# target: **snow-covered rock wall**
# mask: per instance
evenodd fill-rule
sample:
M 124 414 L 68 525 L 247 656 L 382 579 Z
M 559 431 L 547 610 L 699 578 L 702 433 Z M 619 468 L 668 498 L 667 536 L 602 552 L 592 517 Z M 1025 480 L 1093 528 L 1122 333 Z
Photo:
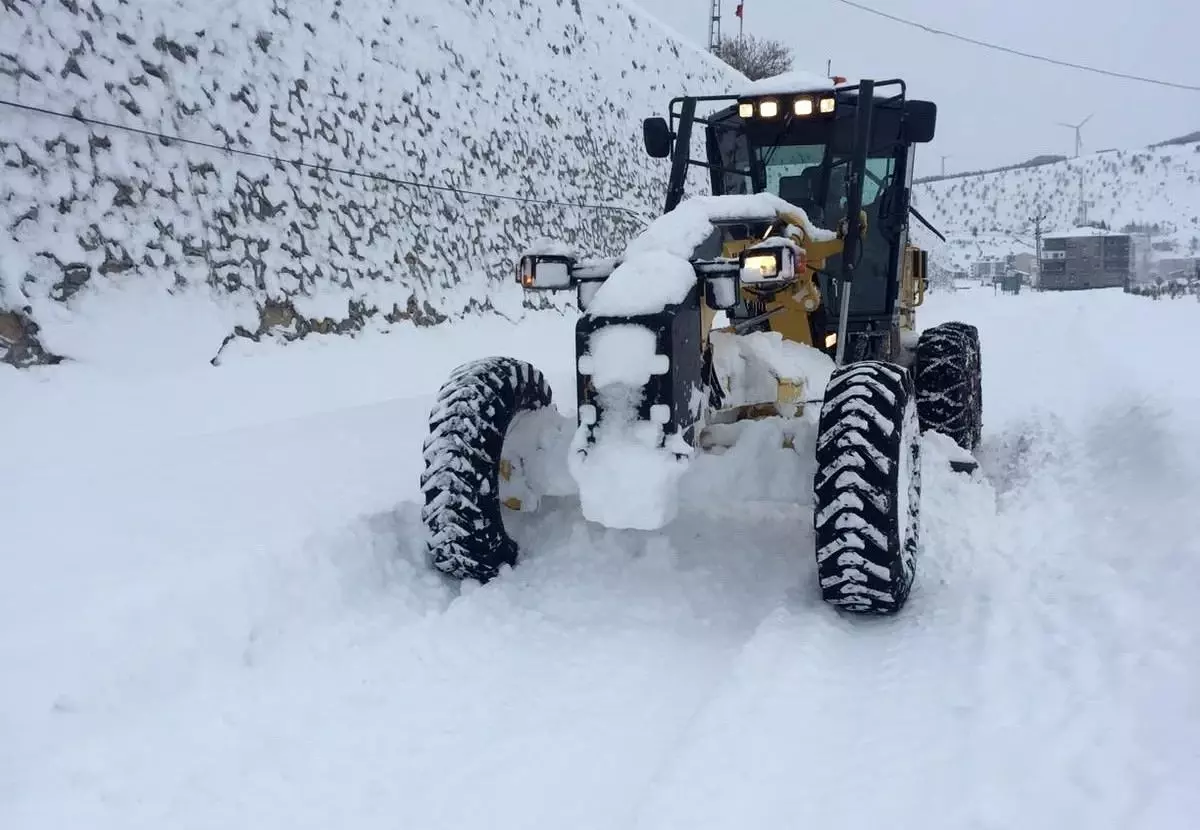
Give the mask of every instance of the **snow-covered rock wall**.
M 82 356 L 90 339 L 118 336 L 181 337 L 180 326 L 145 323 L 178 301 L 204 310 L 195 338 L 214 334 L 358 330 L 368 319 L 428 323 L 483 310 L 520 315 L 525 302 L 510 270 L 516 253 L 534 238 L 550 234 L 599 253 L 615 253 L 642 225 L 633 213 L 510 201 L 398 183 L 413 182 L 527 198 L 657 211 L 665 188 L 666 164 L 645 157 L 639 132 L 642 117 L 664 113 L 669 98 L 682 92 L 726 91 L 738 77 L 709 56 L 676 40 L 639 9 L 616 0 L 182 0 L 0 0 L 0 99 L 259 154 L 256 158 L 0 105 L 0 357 L 15 362 Z

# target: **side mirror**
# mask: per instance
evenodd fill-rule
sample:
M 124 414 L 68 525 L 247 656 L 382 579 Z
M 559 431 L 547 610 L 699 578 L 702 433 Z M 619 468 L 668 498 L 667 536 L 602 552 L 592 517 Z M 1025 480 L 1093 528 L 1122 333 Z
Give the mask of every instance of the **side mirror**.
M 905 103 L 904 122 L 904 140 L 909 143 L 927 143 L 933 140 L 935 134 L 937 114 L 937 105 L 931 101 L 913 100 Z
M 671 154 L 674 137 L 665 119 L 661 117 L 644 118 L 643 125 L 643 139 L 646 151 L 651 158 L 667 158 Z
M 705 303 L 712 310 L 728 310 L 736 306 L 739 300 L 740 288 L 740 282 L 737 275 L 711 277 L 705 280 Z
M 911 304 L 914 308 L 922 305 L 928 285 L 928 255 L 926 250 L 915 248 L 908 249 L 909 264 L 908 271 L 911 276 L 909 290 L 912 294 Z
M 517 268 L 516 280 L 525 290 L 538 291 L 547 290 L 551 291 L 569 289 L 573 283 L 571 271 L 574 261 L 571 257 L 552 255 L 525 255 L 520 258 Z

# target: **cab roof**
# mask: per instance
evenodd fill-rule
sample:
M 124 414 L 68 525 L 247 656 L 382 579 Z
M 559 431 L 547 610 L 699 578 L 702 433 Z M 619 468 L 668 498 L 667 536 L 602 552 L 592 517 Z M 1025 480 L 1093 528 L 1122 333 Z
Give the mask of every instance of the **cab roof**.
M 833 79 L 814 73 L 803 70 L 796 70 L 751 82 L 741 87 L 737 94 L 743 97 L 754 97 L 766 95 L 780 95 L 832 91 L 838 86 Z

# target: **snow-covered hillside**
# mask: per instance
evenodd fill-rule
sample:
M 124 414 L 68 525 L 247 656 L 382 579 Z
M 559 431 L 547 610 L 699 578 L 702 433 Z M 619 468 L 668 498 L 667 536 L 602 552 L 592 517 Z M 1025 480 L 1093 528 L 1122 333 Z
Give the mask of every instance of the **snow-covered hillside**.
M 455 188 L 652 212 L 660 207 L 667 167 L 644 157 L 639 123 L 685 89 L 725 91 L 735 75 L 710 56 L 669 36 L 659 24 L 622 0 L 452 0 L 425 4 L 407 0 L 294 0 L 290 2 L 9 0 L 0 5 L 0 98 L 281 158 L 276 162 L 175 143 L 7 107 L 0 111 L 0 358 L 6 342 L 32 360 L 32 327 L 49 353 L 93 360 L 107 342 L 137 343 L 136 354 L 167 348 L 208 360 L 237 325 L 252 336 L 274 326 L 290 331 L 359 329 L 369 317 L 429 323 L 483 307 L 521 314 L 524 298 L 510 276 L 514 257 L 525 244 L 547 233 L 613 254 L 640 224 L 632 213 L 495 200 L 298 166 L 294 160 Z M 172 297 L 198 293 L 208 300 L 199 319 Z
M 442 582 L 424 563 L 419 484 L 422 442 L 435 393 L 453 365 L 500 351 L 538 363 L 569 413 L 574 393 L 571 316 L 535 311 L 516 327 L 495 316 L 446 326 L 250 349 L 220 366 L 136 378 L 77 364 L 22 372 L 0 365 L 1 451 L 17 482 L 0 501 L 0 826 L 7 830 L 418 828 L 425 830 L 832 828 L 1192 830 L 1200 813 L 1200 664 L 1200 512 L 1200 394 L 1180 362 L 1200 349 L 1195 302 L 1157 302 L 1122 294 L 997 296 L 977 291 L 930 295 L 921 323 L 963 318 L 979 324 L 984 354 L 985 423 L 979 476 L 952 475 L 930 452 L 924 465 L 925 541 L 909 606 L 894 619 L 848 619 L 820 601 L 811 546 L 812 435 L 788 449 L 770 421 L 754 424 L 727 454 L 701 456 L 684 479 L 681 515 L 660 532 L 607 530 L 583 521 L 578 500 L 552 500 L 511 526 L 527 548 L 524 562 L 485 586 Z M 1039 371 L 1050 354 L 1069 372 Z M 1029 338 L 1030 320 L 1057 321 Z
M 924 183 L 914 186 L 915 206 L 951 239 L 943 246 L 921 229 L 917 236 L 931 248 L 936 262 L 946 268 L 964 268 L 974 259 L 1035 250 L 1032 218 L 1040 211 L 1045 214 L 1044 232 L 1075 227 L 1079 213 L 1081 176 L 1088 221 L 1102 221 L 1116 231 L 1135 224 L 1150 232 L 1158 256 L 1194 256 L 1200 254 L 1200 142 L 1134 150 L 1117 150 L 1087 155 L 1057 163 Z

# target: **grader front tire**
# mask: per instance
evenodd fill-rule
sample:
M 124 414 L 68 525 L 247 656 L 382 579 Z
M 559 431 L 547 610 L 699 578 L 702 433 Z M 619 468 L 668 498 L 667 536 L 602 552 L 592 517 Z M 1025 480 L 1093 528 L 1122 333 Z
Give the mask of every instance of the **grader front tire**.
M 430 418 L 430 430 L 423 449 L 425 468 L 420 482 L 426 502 L 421 515 L 429 533 L 428 548 L 432 566 L 452 577 L 486 582 L 496 576 L 502 566 L 517 564 L 518 546 L 505 529 L 500 498 L 500 477 L 504 440 L 516 415 L 552 405 L 552 392 L 542 373 L 526 362 L 506 357 L 490 357 L 459 366 L 441 388 Z
M 814 523 L 818 577 L 824 601 L 846 610 L 859 613 L 894 614 L 904 607 L 915 575 L 915 559 L 920 539 L 920 504 L 921 482 L 920 434 L 912 376 L 904 367 L 883 361 L 863 361 L 836 369 L 829 382 L 819 420 L 814 487 Z

